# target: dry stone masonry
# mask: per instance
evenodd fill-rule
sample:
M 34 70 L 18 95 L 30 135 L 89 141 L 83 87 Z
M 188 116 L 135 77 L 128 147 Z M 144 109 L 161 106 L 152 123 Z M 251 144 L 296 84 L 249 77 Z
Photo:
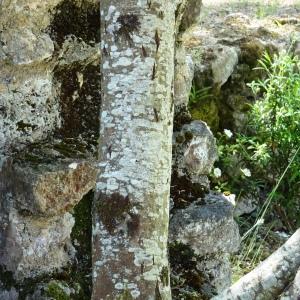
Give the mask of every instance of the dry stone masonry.
M 5 0 L 1 2 L 0 15 L 0 202 L 0 299 L 30 299 L 35 287 L 35 282 L 42 282 L 47 285 L 47 278 L 53 274 L 62 274 L 79 256 L 76 246 L 71 238 L 81 221 L 82 216 L 77 216 L 75 221 L 74 208 L 88 192 L 94 188 L 96 173 L 94 166 L 95 156 L 95 147 L 98 137 L 98 119 L 100 103 L 100 81 L 99 64 L 100 60 L 99 41 L 99 0 L 87 0 L 77 1 L 63 0 L 45 1 L 25 0 L 11 1 Z M 59 288 L 52 282 L 49 288 L 39 289 L 35 294 L 40 300 L 45 293 L 52 298 Z M 88 270 L 82 276 L 88 275 Z M 79 291 L 73 290 L 74 295 Z

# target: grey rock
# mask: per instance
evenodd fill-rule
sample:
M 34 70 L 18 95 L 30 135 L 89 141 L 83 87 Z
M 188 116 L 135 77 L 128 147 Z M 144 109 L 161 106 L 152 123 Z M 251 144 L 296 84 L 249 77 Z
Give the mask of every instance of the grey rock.
M 179 135 L 189 140 L 182 144 L 182 148 L 178 147 L 178 151 L 183 154 L 181 158 L 179 154 L 177 165 L 178 169 L 179 169 L 183 172 L 187 171 L 189 175 L 193 175 L 197 176 L 202 175 L 208 175 L 212 169 L 213 165 L 217 158 L 217 153 L 216 142 L 214 137 L 211 131 L 208 126 L 204 122 L 200 121 L 194 121 L 189 124 L 184 125 Z
M 0 300 L 17 300 L 19 299 L 19 295 L 15 288 L 11 288 L 10 290 L 1 290 L 0 288 Z
M 1 1 L 1 24 L 5 29 L 14 28 L 29 28 L 44 29 L 50 24 L 51 20 L 51 16 L 50 12 L 63 0 L 57 0 L 42 2 L 38 0 L 30 0 L 32 1 L 24 0 L 14 1 L 6 0 Z
M 30 64 L 34 62 L 40 62 L 46 59 L 51 57 L 54 51 L 54 45 L 49 35 L 44 33 L 34 34 L 31 30 L 27 28 L 26 29 L 14 29 L 6 31 L 2 34 L 1 38 L 4 45 L 0 51 L 6 55 L 1 59 L 6 59 L 11 60 L 11 62 L 17 65 L 21 65 Z
M 213 81 L 215 85 L 221 86 L 226 82 L 232 73 L 238 62 L 238 56 L 237 52 L 234 48 L 223 46 L 221 47 L 219 46 L 213 50 L 216 56 L 216 58 L 212 63 L 211 65 L 213 77 Z
M 23 216 L 13 210 L 10 213 L 8 223 L 3 233 L 6 242 L 0 258 L 0 264 L 13 273 L 15 281 L 21 281 L 25 278 L 34 278 L 45 274 L 49 275 L 55 271 L 59 271 L 62 267 L 66 266 L 74 255 L 74 249 L 70 241 L 70 235 L 74 224 L 74 220 L 71 214 L 67 213 L 63 215 L 47 219 L 43 218 L 31 217 Z
M 258 19 L 253 19 L 245 14 L 237 13 L 230 14 L 230 8 L 224 6 L 217 13 L 213 11 L 206 16 L 203 16 L 201 25 L 196 26 L 183 35 L 182 39 L 184 45 L 193 58 L 195 74 L 194 81 L 198 89 L 209 87 L 213 97 L 203 100 L 206 105 L 194 107 L 191 115 L 201 117 L 205 120 L 211 119 L 210 115 L 207 119 L 205 119 L 205 115 L 207 108 L 212 112 L 212 107 L 216 106 L 215 110 L 218 115 L 219 119 L 215 121 L 216 128 L 210 124 L 214 129 L 223 128 L 231 129 L 234 131 L 244 131 L 248 120 L 248 112 L 255 99 L 254 95 L 247 84 L 255 79 L 259 78 L 263 75 L 257 70 L 253 68 L 257 67 L 257 62 L 265 51 L 272 55 L 280 50 L 290 48 L 290 41 L 294 39 L 299 40 L 299 29 L 298 22 L 291 16 L 295 15 L 295 11 L 291 13 L 288 20 L 282 20 L 278 17 Z M 291 49 L 295 54 L 300 54 L 297 41 Z M 280 27 L 275 24 L 274 20 L 277 20 L 279 24 L 283 23 L 286 28 Z M 213 17 L 214 22 L 210 22 Z M 197 110 L 198 114 L 194 113 Z
M 234 211 L 234 216 L 237 217 L 238 217 L 245 214 L 249 214 L 256 210 L 257 206 L 257 200 L 254 196 L 250 195 L 247 195 L 240 197 L 237 202 Z
M 21 281 L 25 278 L 32 278 L 57 271 L 68 264 L 74 256 L 74 249 L 72 245 L 70 235 L 75 221 L 69 212 L 95 184 L 96 172 L 92 165 L 87 162 L 64 159 L 48 165 L 44 164 L 35 164 L 30 161 L 13 163 L 11 159 L 3 159 L 0 175 L 0 263 L 5 269 L 12 272 L 15 280 Z
M 210 85 L 222 86 L 226 82 L 233 72 L 238 63 L 238 53 L 235 47 L 231 47 L 220 44 L 213 44 L 215 45 L 202 46 L 200 51 L 203 53 L 203 59 L 199 60 L 197 52 L 193 52 L 193 59 L 195 66 L 195 76 L 194 80 L 199 87 Z
M 8 161 L 6 165 L 0 170 L 0 177 L 5 183 L 0 186 L 0 202 L 4 203 L 8 194 L 13 199 L 14 207 L 20 212 L 24 211 L 27 214 L 46 217 L 59 215 L 68 211 L 78 203 L 86 193 L 94 187 L 96 179 L 96 170 L 90 162 L 66 159 L 55 163 L 34 165 L 30 162 L 23 164 L 13 163 Z
M 67 30 L 60 23 L 65 25 L 67 17 L 78 18 L 78 22 L 87 22 L 81 27 L 86 31 L 100 19 L 92 14 L 98 10 L 99 0 L 76 0 L 72 1 L 54 0 L 49 1 L 31 0 L 2 0 L 0 12 L 0 188 L 0 261 L 1 269 L 11 271 L 15 281 L 22 287 L 25 278 L 30 279 L 54 273 L 71 262 L 74 255 L 74 249 L 71 243 L 70 235 L 75 221 L 71 214 L 74 206 L 81 200 L 82 196 L 94 187 L 96 174 L 92 162 L 92 154 L 76 150 L 84 148 L 94 149 L 93 143 L 97 138 L 96 130 L 91 129 L 87 140 L 81 143 L 82 136 L 89 128 L 92 110 L 98 118 L 97 108 L 100 104 L 98 64 L 101 57 L 97 38 L 82 38 L 79 24 L 66 24 Z M 4 290 L 0 288 L 0 299 L 18 299 L 17 290 Z M 36 155 L 38 148 L 45 143 L 49 146 L 40 157 Z M 80 129 L 74 133 L 72 123 L 76 127 L 85 126 L 84 130 Z M 73 139 L 77 139 L 70 151 L 69 141 Z M 65 141 L 52 144 L 53 139 L 60 139 Z M 37 292 L 35 299 L 42 299 L 42 295 Z M 81 109 L 83 102 L 86 110 Z M 84 15 L 90 15 L 85 20 Z
M 0 152 L 6 152 L 9 148 L 20 144 L 24 144 L 45 138 L 53 130 L 60 125 L 61 119 L 59 115 L 59 105 L 56 98 L 56 89 L 54 88 L 51 75 L 46 74 L 37 76 L 29 74 L 27 79 L 15 82 L 5 83 L 0 81 L 0 105 L 2 117 L 0 119 Z
M 233 218 L 233 206 L 227 199 L 220 194 L 208 194 L 205 199 L 205 204 L 195 202 L 193 203 L 185 209 L 179 209 L 174 212 L 170 222 L 170 231 L 169 238 L 171 242 L 176 242 L 188 245 L 194 250 L 195 254 L 202 256 L 209 254 L 220 253 L 232 253 L 238 250 L 240 242 L 240 237 L 238 227 Z
M 190 55 L 186 54 L 186 51 L 184 47 L 178 47 L 176 50 L 176 62 L 175 69 L 174 92 L 174 100 L 175 106 L 183 106 L 181 105 L 188 106 L 189 94 L 192 86 L 192 82 L 194 75 L 194 67 L 192 59 Z
M 228 253 L 221 253 L 223 254 L 212 256 L 204 257 L 197 262 L 197 269 L 206 275 L 210 279 L 209 284 L 213 289 L 214 291 L 218 293 L 222 291 L 231 285 L 231 265 L 229 260 L 230 256 Z M 211 294 L 208 296 L 212 296 Z
M 44 286 L 38 285 L 40 286 L 36 287 L 35 292 L 34 290 L 33 294 L 29 295 L 26 296 L 26 300 L 52 300 L 52 298 L 45 295 L 44 294 Z
M 99 60 L 100 54 L 99 47 L 96 43 L 88 45 L 75 36 L 71 38 L 67 31 L 61 38 L 67 40 L 61 45 L 57 45 L 56 36 L 52 24 L 55 20 L 54 15 L 58 13 L 58 6 L 63 0 L 56 0 L 43 2 L 35 0 L 30 1 L 24 0 L 17 1 L 2 0 L 1 4 L 0 19 L 0 66 L 1 70 L 0 77 L 0 153 L 10 154 L 15 147 L 19 149 L 24 146 L 47 138 L 60 128 L 64 123 L 62 110 L 66 110 L 66 104 L 60 99 L 62 86 L 62 78 L 56 79 L 57 66 L 61 67 L 59 72 L 72 69 L 75 64 L 78 69 Z M 79 0 L 74 2 L 75 7 L 84 11 L 88 5 L 97 11 L 96 4 L 100 5 L 98 0 Z M 72 11 L 66 13 L 71 16 Z M 82 82 L 77 85 L 82 87 Z M 63 35 L 65 30 L 61 29 Z
M 83 64 L 88 64 L 97 61 L 99 61 L 100 57 L 100 46 L 101 45 L 97 44 L 93 46 L 87 44 L 83 41 L 73 36 L 68 36 L 65 40 L 59 52 L 58 57 L 58 65 L 62 67 L 62 66 L 66 66 L 78 63 L 79 62 Z

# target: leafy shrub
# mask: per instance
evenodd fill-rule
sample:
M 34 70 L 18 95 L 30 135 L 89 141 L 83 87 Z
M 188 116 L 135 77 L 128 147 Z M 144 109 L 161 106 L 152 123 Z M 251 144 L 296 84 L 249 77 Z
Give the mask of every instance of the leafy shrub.
M 272 192 L 272 200 L 278 213 L 283 217 L 286 225 L 290 228 L 300 225 L 300 157 L 299 153 L 300 143 L 300 62 L 298 56 L 294 57 L 284 51 L 272 58 L 266 53 L 259 62 L 259 67 L 266 75 L 265 80 L 257 80 L 248 85 L 253 89 L 257 101 L 252 107 L 249 118 L 249 126 L 246 134 L 236 134 L 231 140 L 224 134 L 220 136 L 219 154 L 221 158 L 219 167 L 224 170 L 223 182 L 230 183 L 231 190 L 242 188 L 247 180 L 247 190 L 251 185 L 254 189 L 263 184 L 265 190 L 270 192 L 276 185 L 276 190 Z M 253 175 L 249 177 L 238 174 L 237 170 L 243 172 L 248 167 Z

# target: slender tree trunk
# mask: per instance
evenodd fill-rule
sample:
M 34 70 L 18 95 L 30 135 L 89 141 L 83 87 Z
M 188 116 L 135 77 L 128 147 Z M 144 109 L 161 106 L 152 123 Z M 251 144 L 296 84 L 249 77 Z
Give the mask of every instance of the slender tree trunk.
M 101 41 L 102 59 L 101 63 L 102 81 L 102 107 L 100 133 L 100 143 L 99 176 L 97 181 L 93 212 L 93 292 L 92 299 L 171 299 L 167 250 L 169 211 L 169 196 L 171 161 L 171 145 L 173 118 L 173 104 L 172 95 L 174 71 L 175 21 L 175 12 L 180 1 L 170 0 L 101 0 Z
M 277 298 L 283 291 L 288 284 L 292 281 L 300 266 L 300 229 L 298 229 L 288 241 L 255 269 L 243 277 L 229 288 L 219 295 L 213 298 L 215 300 L 248 300 L 252 299 L 261 300 L 259 299 L 268 300 L 272 300 Z

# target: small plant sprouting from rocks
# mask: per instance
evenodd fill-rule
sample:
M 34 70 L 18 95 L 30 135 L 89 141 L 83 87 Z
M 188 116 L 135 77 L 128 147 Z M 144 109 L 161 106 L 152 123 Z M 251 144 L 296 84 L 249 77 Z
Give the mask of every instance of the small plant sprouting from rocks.
M 197 86 L 193 83 L 190 93 L 189 98 L 189 107 L 191 107 L 196 104 L 202 100 L 212 97 L 212 94 L 210 94 L 211 87 L 206 87 L 199 89 L 198 90 Z

